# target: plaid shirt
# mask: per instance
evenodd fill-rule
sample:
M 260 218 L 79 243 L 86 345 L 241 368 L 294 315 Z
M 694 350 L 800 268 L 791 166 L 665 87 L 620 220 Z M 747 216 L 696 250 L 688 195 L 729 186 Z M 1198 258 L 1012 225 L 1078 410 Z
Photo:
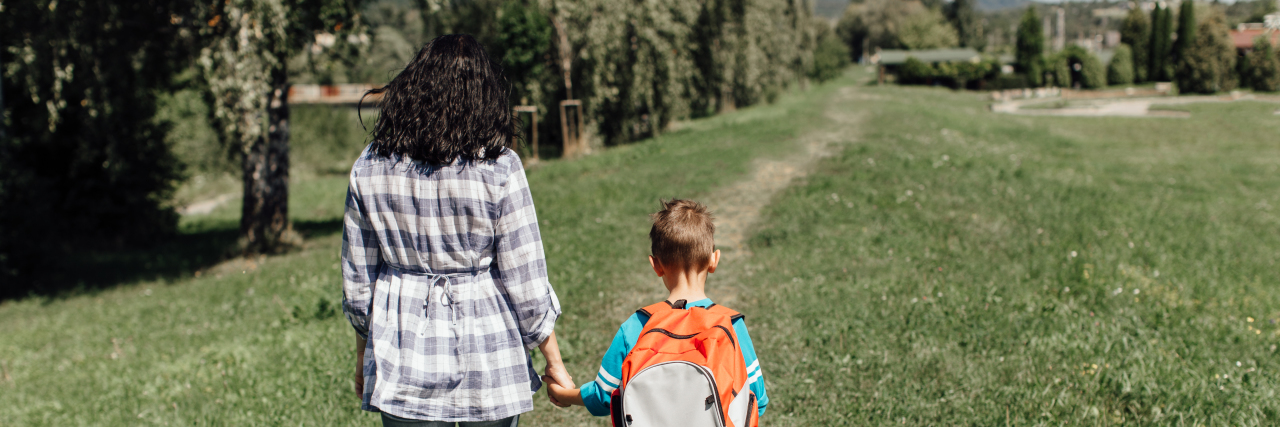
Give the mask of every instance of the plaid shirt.
M 431 165 L 396 156 L 381 157 L 367 149 L 353 166 L 346 203 L 342 255 L 344 313 L 359 335 L 369 339 L 365 349 L 363 410 L 380 411 L 402 418 L 447 421 L 484 421 L 501 419 L 533 410 L 532 395 L 542 386 L 528 354 L 549 336 L 561 311 L 557 297 L 548 281 L 544 253 L 526 177 L 519 157 L 509 149 L 496 161 L 457 161 L 451 165 Z

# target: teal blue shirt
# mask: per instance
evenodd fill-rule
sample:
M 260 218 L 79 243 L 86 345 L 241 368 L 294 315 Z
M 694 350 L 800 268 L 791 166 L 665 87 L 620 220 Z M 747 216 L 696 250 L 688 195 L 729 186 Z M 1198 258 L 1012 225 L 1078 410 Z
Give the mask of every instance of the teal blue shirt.
M 648 316 L 635 312 L 619 328 L 609 348 L 602 359 L 601 366 L 595 380 L 582 386 L 579 392 L 584 404 L 593 416 L 609 416 L 611 394 L 618 386 L 620 382 L 622 362 L 636 343 L 645 324 L 648 320 Z M 747 385 L 757 396 L 760 417 L 764 414 L 768 401 L 765 384 L 753 344 L 743 319 L 739 318 L 732 322 L 739 342 L 748 375 Z M 687 303 L 685 307 L 710 307 L 713 303 L 709 298 Z

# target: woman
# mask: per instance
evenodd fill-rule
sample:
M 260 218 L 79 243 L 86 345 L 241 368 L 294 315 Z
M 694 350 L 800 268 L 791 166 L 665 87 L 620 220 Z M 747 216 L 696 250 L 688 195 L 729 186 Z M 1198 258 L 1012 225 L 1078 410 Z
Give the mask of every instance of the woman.
M 530 193 L 519 157 L 510 148 L 517 124 L 508 102 L 508 82 L 480 44 L 469 35 L 447 35 L 427 43 L 406 68 L 385 87 L 368 92 L 383 95 L 371 143 L 352 168 L 346 205 L 342 256 L 344 313 L 356 330 L 358 362 L 355 383 L 364 410 L 381 412 L 384 425 L 423 425 L 516 426 L 519 414 L 532 410 L 532 396 L 542 385 L 527 352 L 538 346 L 547 360 L 545 374 L 557 383 L 573 385 L 561 360 L 552 328 L 562 310 L 548 281 L 543 249 Z

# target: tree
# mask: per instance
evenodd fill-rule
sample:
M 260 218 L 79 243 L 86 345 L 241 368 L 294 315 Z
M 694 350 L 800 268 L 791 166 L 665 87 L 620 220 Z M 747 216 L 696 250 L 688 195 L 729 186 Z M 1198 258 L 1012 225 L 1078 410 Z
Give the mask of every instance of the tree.
M 619 1 L 613 0 L 539 0 L 540 8 L 551 15 L 557 38 L 564 33 L 564 43 L 556 42 L 555 57 L 561 72 L 569 68 L 568 78 L 542 84 L 548 99 L 564 99 L 566 81 L 572 84 L 572 96 L 582 101 L 584 135 L 589 147 L 622 143 L 660 133 L 673 121 L 773 100 L 790 84 L 803 85 L 812 66 L 816 42 L 811 11 L 804 0 L 711 0 L 694 2 L 685 0 Z
M 1234 89 L 1237 82 L 1234 72 L 1236 65 L 1236 53 L 1225 23 L 1220 15 L 1215 14 L 1204 21 L 1197 30 L 1197 38 L 1188 47 L 1183 59 L 1179 62 L 1176 72 L 1176 80 L 1180 92 L 1189 93 L 1211 93 Z
M 209 89 L 209 100 L 216 129 L 224 143 L 234 146 L 241 159 L 244 186 L 240 231 L 245 252 L 272 252 L 286 248 L 295 240 L 288 217 L 289 153 L 289 78 L 288 59 L 311 41 L 317 32 L 334 32 L 335 40 L 342 41 L 360 28 L 356 18 L 360 0 L 226 0 L 213 3 L 207 11 L 207 27 L 201 31 L 205 45 L 199 56 L 200 71 Z
M 1197 23 L 1195 15 L 1195 6 L 1194 1 L 1185 1 L 1181 3 L 1178 19 L 1177 37 L 1172 48 L 1172 59 L 1175 61 L 1181 61 L 1185 51 L 1196 38 L 1196 29 Z
M 959 46 L 982 50 L 985 46 L 985 41 L 981 18 L 975 7 L 975 0 L 953 0 L 947 8 L 947 18 L 954 27 L 959 38 Z
M 1151 31 L 1149 19 L 1140 9 L 1135 7 L 1130 10 L 1122 24 L 1121 35 L 1121 43 L 1129 46 L 1132 53 L 1132 66 L 1134 70 L 1133 81 L 1139 83 L 1147 81 L 1149 72 Z
M 155 119 L 158 93 L 172 89 L 174 71 L 184 65 L 192 23 L 191 2 L 180 0 L 29 0 L 4 3 L 0 16 L 0 52 L 3 93 L 8 95 L 0 106 L 0 159 L 0 296 L 24 294 L 48 284 L 31 274 L 84 251 L 146 244 L 173 231 L 178 217 L 167 203 L 182 169 L 164 142 L 170 125 Z
M 810 78 L 820 82 L 830 80 L 840 76 L 850 61 L 849 49 L 845 44 L 835 33 L 827 23 L 814 23 L 818 26 L 817 35 L 817 45 L 813 55 L 813 65 L 809 74 Z
M 1171 52 L 1172 16 L 1171 10 L 1157 5 L 1152 14 L 1152 26 L 1151 41 L 1149 45 L 1150 54 L 1148 55 L 1149 61 L 1148 79 L 1152 81 L 1167 81 L 1171 79 L 1171 68 L 1173 64 L 1169 57 Z
M 1252 88 L 1257 91 L 1274 92 L 1280 90 L 1280 59 L 1267 37 L 1261 36 L 1255 39 L 1253 51 L 1249 53 L 1245 61 L 1248 65 L 1248 74 L 1244 77 Z
M 886 49 L 893 49 L 901 47 L 899 36 L 907 17 L 928 12 L 927 8 L 917 1 L 889 0 L 867 0 L 863 2 L 848 5 L 837 26 L 837 34 L 846 42 L 855 58 L 868 56 L 874 53 L 877 48 Z
M 1114 85 L 1130 84 L 1134 82 L 1134 78 L 1135 70 L 1133 58 L 1133 51 L 1127 44 L 1120 44 L 1114 51 L 1113 57 L 1107 68 L 1107 80 L 1109 84 Z
M 926 10 L 907 16 L 902 23 L 902 27 L 898 34 L 899 44 L 908 49 L 914 50 L 946 48 L 956 46 L 959 42 L 956 29 L 947 23 L 944 16 L 938 11 L 931 9 Z
M 1033 85 L 1038 86 L 1042 83 L 1040 74 L 1042 70 L 1044 43 L 1044 35 L 1041 20 L 1034 7 L 1028 6 L 1018 26 L 1015 53 L 1015 65 L 1018 72 L 1026 74 Z
M 1264 22 L 1266 14 L 1267 15 L 1273 14 L 1280 10 L 1280 3 L 1272 0 L 1263 0 L 1259 1 L 1255 1 L 1254 12 L 1245 22 Z
M 497 42 L 494 48 L 496 57 L 501 58 L 502 64 L 515 90 L 513 100 L 530 97 L 537 89 L 537 85 L 544 72 L 544 56 L 549 52 L 551 44 L 552 28 L 545 14 L 534 5 L 522 0 L 509 0 L 503 4 L 497 25 L 498 29 Z

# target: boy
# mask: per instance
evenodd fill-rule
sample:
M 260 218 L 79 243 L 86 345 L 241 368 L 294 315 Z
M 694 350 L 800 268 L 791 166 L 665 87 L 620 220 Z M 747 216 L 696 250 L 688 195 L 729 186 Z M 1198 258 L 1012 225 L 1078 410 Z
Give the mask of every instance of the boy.
M 687 301 L 684 308 L 713 306 L 704 292 L 707 275 L 717 268 L 720 252 L 714 248 L 714 231 L 713 218 L 704 205 L 695 202 L 677 199 L 663 202 L 663 209 L 651 216 L 653 223 L 650 233 L 651 245 L 650 265 L 669 291 L 668 304 L 682 300 Z M 623 362 L 635 344 L 649 316 L 642 313 L 634 313 L 621 325 L 603 359 L 597 377 L 579 389 L 567 389 L 548 379 L 548 392 L 555 403 L 566 405 L 573 404 L 585 406 L 593 416 L 609 416 L 611 394 L 619 385 Z M 747 386 L 756 394 L 759 416 L 764 414 L 768 400 L 762 375 L 750 336 L 742 319 L 737 317 L 732 324 L 739 342 L 748 377 Z

